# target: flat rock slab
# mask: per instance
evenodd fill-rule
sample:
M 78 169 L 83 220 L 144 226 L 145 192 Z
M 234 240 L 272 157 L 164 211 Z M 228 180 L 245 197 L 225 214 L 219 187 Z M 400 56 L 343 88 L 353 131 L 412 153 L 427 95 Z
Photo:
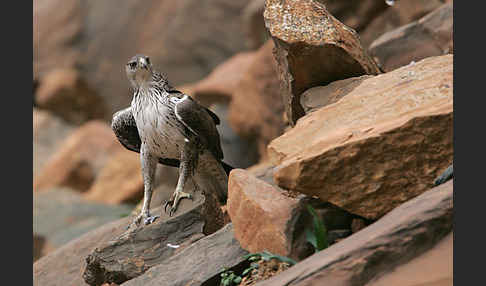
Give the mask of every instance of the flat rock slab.
M 281 89 L 287 117 L 290 123 L 294 126 L 298 119 L 304 115 L 304 111 L 300 103 L 300 96 L 306 89 L 320 85 L 325 85 L 333 81 L 368 74 L 380 74 L 379 68 L 360 43 L 358 34 L 352 29 L 343 24 L 328 12 L 324 4 L 317 1 L 307 0 L 286 1 L 282 0 L 266 0 L 264 14 L 265 24 L 270 33 L 275 44 L 274 54 L 281 83 Z
M 223 226 L 222 212 L 216 201 L 211 201 L 212 196 L 205 197 L 198 191 L 194 196 L 193 201 L 187 200 L 181 201 L 175 216 L 169 217 L 159 209 L 152 210 L 152 214 L 160 214 L 160 218 L 150 225 L 136 228 L 133 227 L 118 237 L 113 237 L 111 241 L 100 244 L 86 257 L 86 265 L 83 275 L 84 280 L 91 285 L 100 285 L 104 283 L 114 283 L 119 284 L 141 275 L 150 268 L 167 259 L 178 250 L 177 246 L 184 246 L 206 234 L 210 234 Z
M 438 56 L 453 52 L 453 3 L 447 3 L 420 19 L 382 35 L 371 44 L 369 48 L 369 53 L 384 71 L 390 71 L 402 66 L 406 65 L 413 61 L 418 61 L 431 56 Z
M 44 237 L 49 244 L 56 248 L 61 246 L 73 239 L 77 238 L 93 229 L 112 221 L 117 220 L 124 216 L 128 215 L 133 207 L 128 205 L 109 206 L 99 203 L 87 201 L 77 192 L 66 188 L 60 188 L 34 194 L 33 201 L 33 233 L 40 236 Z
M 230 223 L 218 231 L 197 241 L 192 244 L 158 265 L 151 268 L 144 274 L 123 284 L 129 286 L 148 286 L 152 285 L 177 286 L 181 285 L 188 286 L 194 286 L 203 285 L 204 282 L 221 272 L 223 268 L 230 268 L 242 262 L 243 256 L 249 253 L 241 248 L 238 241 L 235 239 L 232 224 Z
M 453 55 L 445 55 L 425 59 L 413 65 L 407 66 L 385 74 L 366 79 L 336 103 L 328 105 L 301 118 L 295 127 L 270 143 L 268 150 L 270 158 L 277 169 L 274 173 L 274 180 L 279 186 L 289 190 L 301 192 L 311 196 L 315 195 L 352 213 L 370 219 L 377 219 L 395 207 L 431 188 L 436 177 L 451 164 L 453 157 Z
M 453 183 L 451 181 L 432 189 L 398 207 L 371 225 L 334 245 L 311 256 L 278 275 L 256 284 L 257 286 L 276 285 L 364 285 L 374 278 L 391 271 L 397 267 L 406 263 L 419 256 L 435 246 L 449 234 L 451 233 L 453 224 Z

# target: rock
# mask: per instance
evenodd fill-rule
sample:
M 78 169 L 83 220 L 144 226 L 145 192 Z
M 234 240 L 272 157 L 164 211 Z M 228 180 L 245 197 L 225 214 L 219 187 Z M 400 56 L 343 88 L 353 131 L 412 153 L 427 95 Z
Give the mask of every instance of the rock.
M 313 206 L 317 213 L 323 220 L 329 232 L 342 229 L 350 229 L 352 215 L 328 203 L 324 203 L 314 199 L 308 198 L 302 195 L 295 197 L 293 193 L 288 192 L 257 178 L 249 172 L 241 169 L 235 169 L 230 174 L 228 186 L 228 196 L 227 209 L 234 227 L 235 236 L 243 248 L 252 253 L 259 252 L 266 250 L 279 255 L 291 257 L 296 260 L 300 260 L 314 253 L 305 236 L 305 229 L 312 229 L 312 218 L 306 208 L 307 204 Z
M 245 49 L 245 45 L 240 21 L 235 21 L 247 4 L 246 0 L 227 1 L 223 0 L 198 1 L 190 0 L 180 2 L 151 0 L 140 2 L 128 0 L 87 1 L 75 0 L 45 0 L 34 4 L 33 18 L 36 24 L 33 35 L 34 61 L 34 72 L 41 83 L 48 72 L 56 68 L 76 68 L 89 86 L 105 99 L 109 114 L 129 105 L 132 96 L 129 90 L 129 84 L 124 73 L 124 66 L 133 55 L 140 53 L 150 56 L 153 65 L 162 69 L 168 76 L 174 86 L 200 80 L 219 64 L 234 54 Z
M 86 265 L 84 269 L 83 278 L 87 284 L 96 285 L 113 282 L 119 284 L 143 274 L 150 268 L 161 263 L 180 250 L 203 236 L 202 234 L 212 234 L 223 226 L 223 218 L 219 203 L 210 196 L 205 197 L 198 191 L 194 196 L 193 200 L 182 200 L 175 215 L 170 218 L 161 208 L 151 210 L 153 214 L 157 214 L 161 216 L 153 223 L 144 227 L 132 228 L 118 237 L 114 237 L 111 241 L 100 244 L 86 257 Z M 168 245 L 180 245 L 179 249 Z
M 361 84 L 363 80 L 373 77 L 369 75 L 364 75 L 359 77 L 354 77 L 342 80 L 335 81 L 327 85 L 314 87 L 307 90 L 301 95 L 300 99 L 300 103 L 304 110 L 305 114 L 309 113 L 327 105 L 332 104 L 336 102 L 344 96 L 349 93 L 355 88 Z
M 449 182 L 430 190 L 396 208 L 376 222 L 364 229 L 298 263 L 282 273 L 267 280 L 255 284 L 259 286 L 274 285 L 369 285 L 367 283 L 380 276 L 409 262 L 437 246 L 452 232 L 453 208 L 453 182 Z M 430 271 L 437 273 L 434 277 L 448 276 L 452 275 L 452 267 L 447 268 L 448 273 L 436 272 L 435 264 L 429 264 Z M 403 285 L 397 283 L 379 284 L 382 285 Z M 407 285 L 425 285 L 419 283 Z
M 112 221 L 117 220 L 121 217 L 129 214 L 133 207 L 126 205 L 108 206 L 103 204 L 90 202 L 83 199 L 79 193 L 67 188 L 53 189 L 34 194 L 33 203 L 33 233 L 44 238 L 46 243 L 51 246 L 49 250 L 53 250 L 86 233 L 93 229 Z
M 57 151 L 45 164 L 42 171 L 34 179 L 34 191 L 49 189 L 55 187 L 68 187 L 82 192 L 88 190 L 99 172 L 104 166 L 110 156 L 118 150 L 125 150 L 119 143 L 110 127 L 105 122 L 94 120 L 86 123 L 74 131 L 62 142 Z
M 410 23 L 419 19 L 448 1 L 440 0 L 431 0 L 427 1 L 421 0 L 408 0 L 406 1 L 395 1 L 394 5 L 389 7 L 382 13 L 374 18 L 360 33 L 360 38 L 364 47 L 368 47 L 372 42 L 380 36 L 399 27 Z
M 385 1 L 365 0 L 350 0 L 346 1 L 334 0 L 319 1 L 320 2 L 325 5 L 328 11 L 336 18 L 347 26 L 352 28 L 359 33 L 375 18 L 385 11 L 388 6 L 386 5 Z M 268 33 L 263 19 L 264 5 L 265 0 L 253 0 L 248 3 L 243 12 L 242 16 L 243 26 L 245 31 L 247 47 L 250 49 L 257 49 L 268 40 Z
M 362 47 L 357 33 L 337 20 L 334 16 L 329 13 L 324 5 L 318 2 L 310 0 L 301 0 L 289 2 L 280 0 L 267 0 L 264 15 L 266 25 L 269 30 L 276 47 L 274 54 L 277 64 L 278 72 L 281 83 L 281 91 L 288 120 L 293 127 L 297 120 L 305 114 L 300 102 L 300 96 L 305 90 L 318 85 L 325 85 L 337 80 L 368 74 L 374 75 L 380 73 L 378 66 Z
M 68 280 L 70 285 L 77 286 L 87 286 L 82 277 L 82 270 L 85 265 L 85 258 L 97 245 L 108 242 L 114 237 L 121 235 L 125 230 L 126 226 L 131 222 L 132 217 L 125 217 L 115 221 L 107 223 L 67 243 L 45 256 L 36 261 L 33 266 L 33 277 L 34 285 L 65 285 Z
M 218 66 L 205 78 L 193 84 L 183 86 L 180 89 L 190 95 L 203 105 L 208 106 L 215 103 L 224 104 L 228 104 L 240 80 L 248 69 L 254 58 L 255 54 L 254 52 L 240 52 L 231 57 Z
M 415 258 L 406 264 L 402 265 L 378 278 L 371 281 L 366 285 L 382 286 L 389 285 L 399 286 L 418 285 L 442 286 L 453 285 L 453 233 L 450 233 L 431 249 Z
M 211 278 L 219 274 L 223 268 L 230 268 L 242 262 L 243 256 L 249 253 L 241 248 L 234 236 L 231 222 L 218 231 L 195 242 L 189 246 L 183 249 L 158 265 L 151 268 L 142 275 L 126 282 L 122 285 L 132 286 L 141 285 L 147 286 L 154 285 L 176 286 L 174 285 L 189 285 L 193 286 L 202 285 Z
M 295 127 L 271 142 L 268 148 L 269 157 L 277 169 L 274 173 L 274 181 L 282 188 L 318 197 L 350 212 L 368 219 L 377 219 L 395 207 L 432 187 L 432 181 L 452 162 L 453 152 L 453 55 L 445 55 L 425 59 L 415 64 L 384 74 L 367 79 L 334 104 L 326 106 L 301 118 Z
M 297 254 L 292 252 L 293 233 L 296 226 L 298 215 L 303 210 L 298 199 L 285 196 L 283 191 L 255 178 L 245 170 L 239 169 L 234 169 L 230 174 L 228 184 L 228 194 L 227 209 L 230 217 L 233 224 L 235 236 L 240 243 L 242 247 L 252 253 L 267 250 L 275 254 L 286 256 L 294 256 Z
M 79 73 L 73 69 L 56 69 L 47 73 L 42 79 L 35 95 L 35 101 L 38 107 L 44 109 L 48 110 L 74 125 L 79 125 L 89 120 L 100 119 L 108 121 L 111 117 L 106 108 L 104 100 L 81 78 Z
M 390 71 L 402 66 L 406 65 L 413 61 L 418 61 L 427 57 L 442 55 L 453 52 L 453 3 L 445 4 L 418 20 L 384 34 L 374 41 L 369 47 L 370 54 L 381 68 L 386 71 Z
M 239 82 L 233 94 L 232 100 L 229 107 L 229 120 L 234 131 L 239 135 L 256 144 L 258 149 L 260 161 L 264 161 L 266 157 L 266 147 L 271 140 L 282 134 L 286 123 L 283 118 L 284 108 L 279 89 L 279 80 L 275 68 L 272 54 L 272 50 L 274 46 L 273 42 L 269 40 L 256 53 L 250 66 Z
M 74 126 L 48 111 L 42 110 L 35 107 L 33 109 L 33 178 L 42 171 L 45 164 L 48 160 L 55 152 L 59 147 L 60 143 L 74 130 Z
M 96 179 L 88 190 L 84 194 L 86 199 L 111 204 L 119 204 L 125 202 L 132 202 L 142 198 L 144 189 L 142 175 L 140 160 L 140 154 L 126 150 L 119 150 L 108 159 L 105 166 L 100 171 Z

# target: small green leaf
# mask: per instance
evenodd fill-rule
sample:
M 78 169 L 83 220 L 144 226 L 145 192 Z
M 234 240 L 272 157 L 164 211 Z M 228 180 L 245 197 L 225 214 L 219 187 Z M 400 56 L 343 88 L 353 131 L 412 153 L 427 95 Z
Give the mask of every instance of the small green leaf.
M 315 210 L 309 205 L 307 205 L 307 208 L 313 217 L 314 235 L 315 233 L 316 240 L 316 244 L 317 248 L 319 251 L 324 249 L 328 247 L 327 235 L 327 231 L 325 226 L 322 220 L 317 214 Z
M 239 284 L 241 283 L 242 279 L 240 276 L 237 276 L 233 281 L 234 283 Z

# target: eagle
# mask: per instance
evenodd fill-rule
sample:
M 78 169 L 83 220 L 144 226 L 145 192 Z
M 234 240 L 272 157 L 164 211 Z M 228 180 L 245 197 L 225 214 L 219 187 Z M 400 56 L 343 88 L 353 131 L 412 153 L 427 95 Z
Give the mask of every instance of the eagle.
M 130 106 L 115 113 L 112 118 L 111 126 L 119 142 L 127 149 L 139 153 L 144 187 L 144 197 L 141 212 L 128 227 L 134 224 L 138 226 L 143 221 L 144 225 L 150 224 L 159 217 L 150 215 L 150 205 L 154 184 L 154 177 L 157 163 L 179 168 L 179 176 L 176 188 L 170 199 L 165 204 L 164 210 L 171 216 L 176 212 L 179 201 L 184 198 L 192 198 L 191 194 L 183 191 L 187 180 L 192 179 L 198 189 L 211 192 L 223 205 L 227 200 L 228 175 L 233 167 L 223 162 L 223 153 L 220 142 L 220 137 L 216 125 L 220 124 L 220 120 L 217 115 L 207 108 L 201 105 L 189 96 L 172 87 L 169 83 L 167 77 L 153 69 L 149 57 L 138 54 L 131 58 L 125 66 L 126 74 L 133 90 L 133 97 Z

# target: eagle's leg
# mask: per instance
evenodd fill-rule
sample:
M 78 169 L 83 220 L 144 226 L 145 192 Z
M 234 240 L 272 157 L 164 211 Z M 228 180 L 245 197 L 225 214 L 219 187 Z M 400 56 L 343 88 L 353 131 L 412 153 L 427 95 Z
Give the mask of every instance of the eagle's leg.
M 183 150 L 181 156 L 179 171 L 179 176 L 178 181 L 175 192 L 172 195 L 170 200 L 165 203 L 164 209 L 167 213 L 167 208 L 168 210 L 169 216 L 172 216 L 175 212 L 181 199 L 186 198 L 192 199 L 192 195 L 188 193 L 183 192 L 186 183 L 188 179 L 192 176 L 194 169 L 194 164 L 197 159 L 197 149 L 195 144 L 186 139 Z
M 140 151 L 140 156 L 142 173 L 144 184 L 144 198 L 142 208 L 140 214 L 134 219 L 132 223 L 129 227 L 134 224 L 138 226 L 143 218 L 144 225 L 150 224 L 160 216 L 151 216 L 149 211 L 153 190 L 153 185 L 155 172 L 157 165 L 157 158 L 153 156 L 148 152 L 147 148 L 143 142 Z

